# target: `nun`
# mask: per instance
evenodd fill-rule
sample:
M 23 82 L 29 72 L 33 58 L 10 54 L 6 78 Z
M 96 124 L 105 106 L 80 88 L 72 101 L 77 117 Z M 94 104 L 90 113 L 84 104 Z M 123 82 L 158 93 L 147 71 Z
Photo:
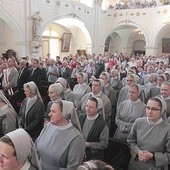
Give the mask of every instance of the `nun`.
M 16 129 L 16 120 L 17 114 L 15 110 L 14 109 L 11 104 L 2 92 L 0 90 L 0 137 L 1 137 L 7 133 L 8 133 Z
M 67 80 L 62 77 L 59 77 L 56 82 L 57 83 L 61 83 L 63 87 L 63 93 L 61 95 L 62 99 L 67 101 L 74 102 L 74 94 L 70 87 L 69 86 L 68 82 L 67 81 Z
M 37 139 L 36 142 L 37 149 L 39 153 L 41 162 L 40 163 L 43 170 L 70 169 L 77 169 L 77 167 L 81 164 L 82 164 L 85 152 L 85 142 L 82 135 L 81 136 L 81 131 L 79 121 L 77 117 L 73 103 L 68 101 L 60 100 L 55 102 L 54 102 L 51 107 L 51 112 L 49 113 L 50 121 L 50 122 L 45 125 L 41 133 Z
M 103 102 L 103 106 L 105 114 L 105 120 L 110 128 L 110 118 L 112 109 L 111 106 L 111 102 L 107 95 L 103 92 L 105 92 L 105 84 L 103 80 L 101 79 L 94 79 L 92 82 L 92 92 L 90 92 L 84 95 L 81 100 L 79 107 L 77 109 L 78 114 L 80 115 L 85 113 L 85 109 L 86 105 L 87 102 L 90 97 L 95 97 L 100 98 Z
M 165 118 L 166 110 L 167 108 L 166 103 L 163 99 L 156 97 L 152 98 L 150 98 L 147 103 L 146 110 L 146 117 L 139 118 L 135 121 L 130 133 L 127 139 L 127 141 L 130 147 L 131 155 L 131 160 L 129 164 L 129 170 L 133 170 L 135 169 L 142 170 L 146 170 L 150 169 L 155 170 L 168 170 L 168 165 L 170 162 L 170 124 L 166 122 L 163 118 L 164 116 Z
M 24 85 L 24 92 L 26 96 L 26 97 L 23 101 L 19 112 L 18 123 L 19 128 L 24 128 L 29 134 L 32 138 L 34 140 L 37 138 L 41 131 L 43 127 L 44 121 L 45 107 L 42 100 L 41 96 L 38 89 L 36 85 L 33 81 L 32 81 L 25 84 Z
M 45 116 L 46 120 L 49 120 L 49 116 L 48 114 L 50 113 L 50 109 L 52 105 L 55 101 L 62 100 L 61 96 L 63 92 L 63 87 L 61 83 L 53 83 L 55 84 L 51 84 L 48 89 L 48 95 L 51 101 L 47 104 L 47 109 L 45 113 Z
M 87 80 L 87 75 L 88 74 L 84 73 L 81 72 L 77 74 L 77 80 L 78 84 L 75 85 L 73 89 L 74 97 L 75 97 L 74 99 L 74 103 L 75 107 L 78 107 L 80 103 L 82 97 L 86 94 L 92 91 L 91 90 L 91 89 L 89 85 L 88 86 L 86 82 Z
M 86 160 L 92 160 L 90 159 L 97 160 L 104 160 L 104 150 L 107 148 L 109 139 L 109 129 L 104 119 L 102 118 L 104 117 L 101 112 L 103 107 L 103 101 L 99 98 L 94 97 L 90 97 L 87 102 L 86 105 L 85 109 L 85 113 L 79 116 L 80 124 L 82 129 L 84 140 L 85 138 L 86 144 Z
M 145 110 L 146 106 L 144 102 L 141 101 L 139 97 L 142 90 L 140 85 L 139 85 L 135 83 L 133 84 L 131 84 L 128 90 L 128 95 L 129 99 L 122 102 L 118 107 L 116 115 L 115 122 L 117 126 L 117 128 L 114 135 L 114 141 L 115 149 L 113 149 L 113 164 L 114 164 L 123 169 L 127 169 L 130 159 L 131 155 L 130 154 L 129 148 L 127 144 L 127 138 L 130 132 L 133 125 L 133 124 L 137 118 L 145 116 Z M 122 161 L 124 162 L 122 165 Z
M 23 129 L 18 129 L 9 133 L 8 133 L 0 139 L 0 163 L 0 169 L 7 170 L 41 170 L 40 164 L 38 158 L 38 157 L 35 146 L 31 138 L 27 132 Z

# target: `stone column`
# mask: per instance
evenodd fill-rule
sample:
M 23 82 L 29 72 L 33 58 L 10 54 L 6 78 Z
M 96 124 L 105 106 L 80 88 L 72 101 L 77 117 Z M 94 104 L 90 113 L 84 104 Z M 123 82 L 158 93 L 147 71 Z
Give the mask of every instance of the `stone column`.
M 150 55 L 155 56 L 157 53 L 157 48 L 155 47 L 150 46 L 146 46 L 145 48 L 146 50 L 146 54 L 145 55 L 149 56 Z

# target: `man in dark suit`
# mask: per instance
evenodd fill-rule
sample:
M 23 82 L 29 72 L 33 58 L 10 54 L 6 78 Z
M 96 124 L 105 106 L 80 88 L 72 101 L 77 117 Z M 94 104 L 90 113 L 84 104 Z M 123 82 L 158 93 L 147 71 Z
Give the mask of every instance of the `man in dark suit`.
M 41 92 L 41 82 L 42 78 L 41 69 L 39 67 L 39 60 L 34 58 L 33 60 L 32 58 L 32 66 L 30 76 L 28 80 L 28 82 L 33 81 L 37 86 L 40 92 Z
M 21 102 L 22 102 L 25 97 L 23 86 L 24 84 L 28 82 L 28 78 L 30 77 L 30 70 L 26 67 L 27 63 L 27 60 L 23 59 L 21 59 L 19 64 L 20 66 L 19 73 L 18 82 L 17 80 L 18 90 L 18 101 Z
M 63 61 L 61 71 L 61 76 L 68 81 L 69 81 L 69 80 L 71 76 L 71 70 L 68 66 L 68 65 L 67 61 Z

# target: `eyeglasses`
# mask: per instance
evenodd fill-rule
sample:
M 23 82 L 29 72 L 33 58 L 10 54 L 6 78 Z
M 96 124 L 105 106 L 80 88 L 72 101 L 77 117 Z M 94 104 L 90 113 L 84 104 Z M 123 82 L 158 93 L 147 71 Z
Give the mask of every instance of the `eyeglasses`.
M 149 110 L 154 111 L 160 111 L 162 109 L 157 108 L 153 108 L 155 107 L 151 108 L 148 106 L 146 106 L 146 108 L 149 112 Z

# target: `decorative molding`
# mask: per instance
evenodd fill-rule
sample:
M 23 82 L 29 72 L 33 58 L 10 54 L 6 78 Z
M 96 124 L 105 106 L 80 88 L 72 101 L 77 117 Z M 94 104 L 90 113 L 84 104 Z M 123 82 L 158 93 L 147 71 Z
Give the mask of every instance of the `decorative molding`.
M 60 6 L 62 4 L 60 3 L 62 2 L 58 1 L 56 2 L 57 6 Z
M 114 13 L 113 16 L 116 17 L 117 17 L 117 13 Z
M 163 14 L 167 14 L 167 10 L 165 8 L 163 11 Z
M 137 11 L 136 16 L 140 16 L 140 13 L 138 12 Z

